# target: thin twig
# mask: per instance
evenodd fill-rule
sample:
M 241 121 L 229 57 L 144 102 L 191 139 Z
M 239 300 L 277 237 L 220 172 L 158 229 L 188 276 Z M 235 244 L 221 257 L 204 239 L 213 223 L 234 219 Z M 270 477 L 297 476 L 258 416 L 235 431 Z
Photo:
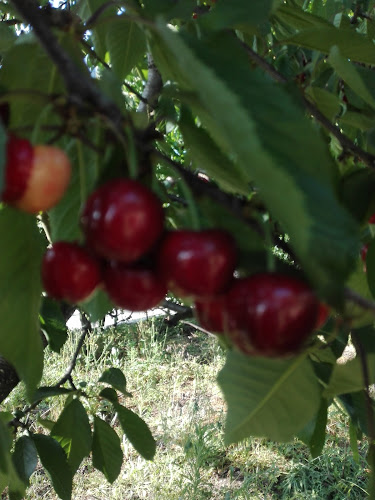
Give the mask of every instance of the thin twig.
M 358 305 L 363 309 L 371 311 L 375 313 L 375 302 L 374 302 L 363 297 L 355 291 L 345 286 L 344 291 L 344 295 L 347 300 L 354 303 Z
M 341 132 L 339 127 L 329 121 L 314 104 L 304 97 L 303 100 L 305 106 L 308 112 L 330 133 L 338 140 L 344 150 L 345 151 L 349 151 L 366 165 L 371 168 L 375 168 L 375 156 L 358 147 L 354 142 Z M 284 84 L 288 83 L 287 78 L 276 70 L 274 67 L 260 56 L 245 43 L 240 41 L 241 45 L 245 50 L 249 57 L 256 65 L 260 67 L 276 81 Z

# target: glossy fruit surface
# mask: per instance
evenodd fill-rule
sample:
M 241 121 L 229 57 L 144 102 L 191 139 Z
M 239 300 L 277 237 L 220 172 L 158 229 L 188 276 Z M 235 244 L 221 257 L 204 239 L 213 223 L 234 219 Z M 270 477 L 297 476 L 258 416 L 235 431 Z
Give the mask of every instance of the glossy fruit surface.
M 86 203 L 81 216 L 81 225 L 88 244 L 97 254 L 109 260 L 115 260 L 130 263 L 135 261 L 149 251 L 159 238 L 163 230 L 164 216 L 161 204 L 157 197 L 147 188 L 137 181 L 126 179 L 118 179 L 108 182 L 92 193 Z
M 375 224 L 375 214 L 374 214 L 369 218 L 368 223 L 371 224 Z
M 236 262 L 236 249 L 234 240 L 230 234 L 225 231 L 212 229 L 201 231 L 181 230 L 168 233 L 161 245 L 159 255 L 159 270 L 167 284 L 168 288 L 177 294 L 182 296 L 191 295 L 197 297 L 207 297 L 222 293 L 228 288 L 232 280 Z
M 21 199 L 24 194 L 25 193 L 32 169 L 34 152 L 31 144 L 28 140 L 19 138 L 13 135 L 10 135 L 6 145 L 6 160 L 4 182 L 4 188 L 1 197 L 2 201 L 10 204 Z
M 218 296 L 203 301 L 195 300 L 196 314 L 197 318 L 201 326 L 205 329 L 211 332 L 224 333 L 228 330 L 228 314 L 226 308 L 226 295 L 218 295 Z
M 130 266 L 126 264 L 113 261 L 105 266 L 103 272 L 104 285 L 108 295 L 116 306 L 132 311 L 145 311 L 158 305 L 163 299 L 167 292 L 166 286 L 164 284 L 152 269 L 135 266 Z
M 33 147 L 29 141 L 10 136 L 7 145 L 7 153 L 5 173 L 5 188 L 2 194 L 2 200 L 23 211 L 33 214 L 50 209 L 58 203 L 67 189 L 71 174 L 71 167 L 69 159 L 65 153 L 57 147 L 40 145 Z
M 303 282 L 293 277 L 275 273 L 260 273 L 250 277 L 237 280 L 229 292 L 227 305 L 229 318 L 229 329 L 228 334 L 238 348 L 247 354 L 257 354 L 265 356 L 280 356 L 297 352 L 301 347 L 314 329 L 317 322 L 319 310 L 319 302 L 309 287 Z
M 49 296 L 57 300 L 64 300 L 70 303 L 75 304 L 83 301 L 90 297 L 101 282 L 100 266 L 97 260 L 86 250 L 75 243 L 64 242 L 55 242 L 50 249 L 48 249 L 43 258 L 41 272 L 44 289 Z

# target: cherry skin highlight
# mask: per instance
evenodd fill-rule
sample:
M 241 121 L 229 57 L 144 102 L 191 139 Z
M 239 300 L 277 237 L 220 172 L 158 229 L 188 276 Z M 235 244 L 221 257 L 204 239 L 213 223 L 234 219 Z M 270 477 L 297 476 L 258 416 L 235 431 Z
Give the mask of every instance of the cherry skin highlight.
M 159 254 L 159 272 L 166 282 L 169 289 L 179 296 L 208 297 L 222 293 L 228 288 L 232 280 L 237 258 L 235 243 L 231 235 L 227 231 L 211 229 L 202 231 L 181 230 L 169 232 L 161 244 Z
M 100 265 L 98 261 L 85 249 L 74 243 L 60 241 L 53 244 L 46 252 L 43 258 L 41 271 L 42 281 L 45 290 L 50 297 L 58 300 L 62 300 L 74 304 L 79 303 L 89 298 L 101 282 Z
M 153 269 L 136 266 L 130 266 L 126 264 L 112 261 L 105 266 L 103 272 L 104 285 L 108 295 L 116 306 L 132 311 L 145 311 L 157 306 L 163 299 L 167 292 L 167 288 L 157 275 Z
M 164 219 L 163 209 L 159 200 L 149 189 L 137 181 L 128 179 L 118 179 L 107 182 L 91 194 L 86 203 L 81 216 L 81 225 L 88 245 L 94 252 L 108 260 L 114 260 L 129 263 L 134 262 L 143 256 L 150 250 L 160 237 L 163 231 Z
M 315 328 L 317 322 L 319 310 L 319 301 L 307 284 L 293 277 L 275 273 L 260 273 L 247 278 L 238 279 L 229 291 L 227 304 L 229 319 L 228 335 L 239 349 L 248 354 L 256 354 L 264 356 L 281 356 L 295 353 L 299 351 Z

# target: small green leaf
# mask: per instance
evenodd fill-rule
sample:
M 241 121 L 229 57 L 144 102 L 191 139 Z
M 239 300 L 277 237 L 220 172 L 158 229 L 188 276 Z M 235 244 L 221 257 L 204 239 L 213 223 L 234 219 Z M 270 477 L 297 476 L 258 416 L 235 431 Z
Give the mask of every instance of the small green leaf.
M 114 389 L 107 387 L 100 391 L 99 396 L 100 397 L 105 399 L 113 403 L 115 403 L 118 401 L 118 397 L 116 392 Z
M 54 488 L 58 496 L 63 500 L 70 500 L 72 492 L 72 473 L 67 461 L 66 455 L 60 444 L 54 439 L 52 437 L 33 433 L 32 438 L 37 450 L 41 463 L 49 475 Z
M 33 440 L 28 436 L 24 435 L 19 438 L 16 442 L 14 451 L 12 457 L 15 468 L 19 476 L 24 482 L 26 484 L 28 484 L 30 476 L 34 471 L 37 465 L 38 460 L 37 451 L 34 444 Z
M 305 29 L 290 37 L 282 40 L 282 43 L 291 44 L 322 52 L 325 54 L 329 54 L 332 47 L 337 46 L 343 56 L 353 61 L 374 65 L 375 63 L 375 56 L 373 42 L 365 36 L 352 29 L 339 29 L 331 25 L 332 26 L 316 27 Z
M 349 430 L 350 444 L 353 456 L 353 460 L 358 464 L 360 463 L 360 458 L 358 446 L 358 430 L 356 425 L 351 421 L 350 420 Z
M 82 305 L 82 309 L 87 313 L 92 323 L 102 320 L 107 314 L 109 312 L 113 310 L 115 306 L 113 304 L 110 300 L 108 296 L 104 291 L 99 289 L 95 292 L 94 296 L 87 301 Z
M 228 408 L 225 435 L 226 444 L 237 442 L 249 436 L 260 436 L 279 441 L 288 441 L 305 426 L 310 419 L 317 413 L 320 403 L 320 388 L 309 360 L 302 356 L 286 360 L 249 357 L 235 351 L 229 351 L 225 365 L 218 375 L 218 382 L 224 394 Z
M 62 387 L 55 387 L 41 386 L 35 391 L 33 399 L 34 403 L 36 401 L 45 399 L 50 397 L 64 395 L 69 394 L 73 392 L 75 392 L 70 389 Z
M 101 382 L 107 383 L 127 396 L 131 396 L 131 394 L 127 392 L 126 387 L 126 379 L 124 375 L 121 370 L 117 368 L 111 367 L 103 372 L 99 380 Z
M 107 32 L 106 37 L 107 45 L 110 56 L 112 69 L 120 80 L 124 80 L 131 70 L 142 58 L 146 51 L 146 40 L 144 32 L 138 26 L 135 22 L 130 21 L 124 17 L 118 16 L 115 21 L 111 23 L 111 29 Z
M 51 435 L 60 442 L 64 442 L 63 447 L 67 455 L 69 464 L 74 475 L 84 458 L 90 454 L 92 442 L 92 437 L 90 423 L 85 409 L 79 399 L 73 399 L 63 410 L 51 431 Z
M 110 483 L 113 483 L 119 475 L 121 469 L 123 457 L 120 440 L 118 436 L 108 423 L 97 417 L 94 417 L 94 428 L 92 452 L 92 456 L 93 466 L 102 472 Z
M 156 443 L 148 426 L 137 414 L 119 404 L 115 404 L 114 406 L 118 414 L 120 424 L 124 433 L 136 450 L 147 460 L 152 460 L 155 454 L 156 448 Z
M 340 50 L 337 46 L 333 46 L 330 51 L 329 56 L 327 61 L 335 70 L 339 77 L 343 79 L 345 83 L 349 85 L 353 91 L 357 93 L 362 99 L 374 109 L 375 109 L 375 99 L 370 90 L 362 79 L 354 64 L 340 54 Z
M 59 304 L 55 301 L 47 297 L 43 297 L 42 307 L 40 312 L 42 329 L 46 336 L 50 347 L 52 351 L 59 353 L 61 348 L 67 339 L 67 329 L 64 317 Z
M 274 2 L 271 0 L 252 0 L 250 7 L 248 0 L 231 0 L 230 2 L 218 1 L 214 8 L 202 21 L 207 28 L 219 30 L 231 27 L 242 27 L 244 30 L 248 26 L 256 27 L 267 20 Z
M 310 452 L 313 459 L 321 455 L 324 446 L 326 434 L 326 428 L 328 413 L 328 401 L 324 398 L 322 398 L 321 403 L 319 409 L 317 413 L 314 417 L 298 436 L 303 442 L 309 446 Z
M 328 386 L 324 392 L 324 397 L 331 398 L 341 394 L 356 392 L 365 389 L 365 384 L 363 374 L 362 362 L 360 358 L 357 357 L 343 364 L 337 364 L 334 369 Z M 369 354 L 367 357 L 367 363 L 368 369 L 369 383 L 372 384 L 375 382 L 375 354 Z

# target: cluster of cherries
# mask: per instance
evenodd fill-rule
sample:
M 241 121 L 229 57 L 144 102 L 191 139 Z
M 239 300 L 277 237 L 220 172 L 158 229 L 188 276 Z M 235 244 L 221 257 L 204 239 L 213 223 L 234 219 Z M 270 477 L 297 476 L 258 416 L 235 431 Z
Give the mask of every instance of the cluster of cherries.
M 90 195 L 83 208 L 80 219 L 84 243 L 57 241 L 47 250 L 43 258 L 41 272 L 44 289 L 50 297 L 76 304 L 86 300 L 101 286 L 116 306 L 133 311 L 143 311 L 157 306 L 170 289 L 178 297 L 194 299 L 197 317 L 202 327 L 208 331 L 225 334 L 242 352 L 267 356 L 280 356 L 297 352 L 305 343 L 311 333 L 325 322 L 328 312 L 306 283 L 294 277 L 278 273 L 261 273 L 243 278 L 235 277 L 237 258 L 236 244 L 231 234 L 221 229 L 193 230 L 165 230 L 162 204 L 152 191 L 136 180 L 120 178 L 104 183 Z M 51 146 L 32 146 L 28 141 L 10 136 L 7 145 L 7 156 L 2 201 L 31 213 L 36 213 L 50 208 L 60 200 L 69 182 L 70 174 L 70 163 L 64 152 Z
M 42 265 L 42 278 L 45 290 L 51 297 L 77 303 L 87 299 L 98 286 L 102 286 L 114 304 L 121 308 L 134 311 L 146 310 L 157 306 L 169 290 L 179 297 L 194 299 L 198 318 L 203 328 L 209 331 L 226 334 L 239 349 L 248 354 L 258 354 L 266 356 L 278 356 L 293 353 L 300 349 L 313 330 L 326 319 L 327 314 L 308 285 L 294 277 L 273 273 L 263 273 L 244 278 L 234 278 L 237 261 L 236 243 L 230 233 L 220 229 L 199 230 L 165 230 L 163 209 L 160 201 L 148 188 L 133 179 L 115 179 L 101 186 L 91 194 L 83 208 L 80 221 L 86 244 L 82 246 L 75 243 L 57 242 L 46 252 Z

